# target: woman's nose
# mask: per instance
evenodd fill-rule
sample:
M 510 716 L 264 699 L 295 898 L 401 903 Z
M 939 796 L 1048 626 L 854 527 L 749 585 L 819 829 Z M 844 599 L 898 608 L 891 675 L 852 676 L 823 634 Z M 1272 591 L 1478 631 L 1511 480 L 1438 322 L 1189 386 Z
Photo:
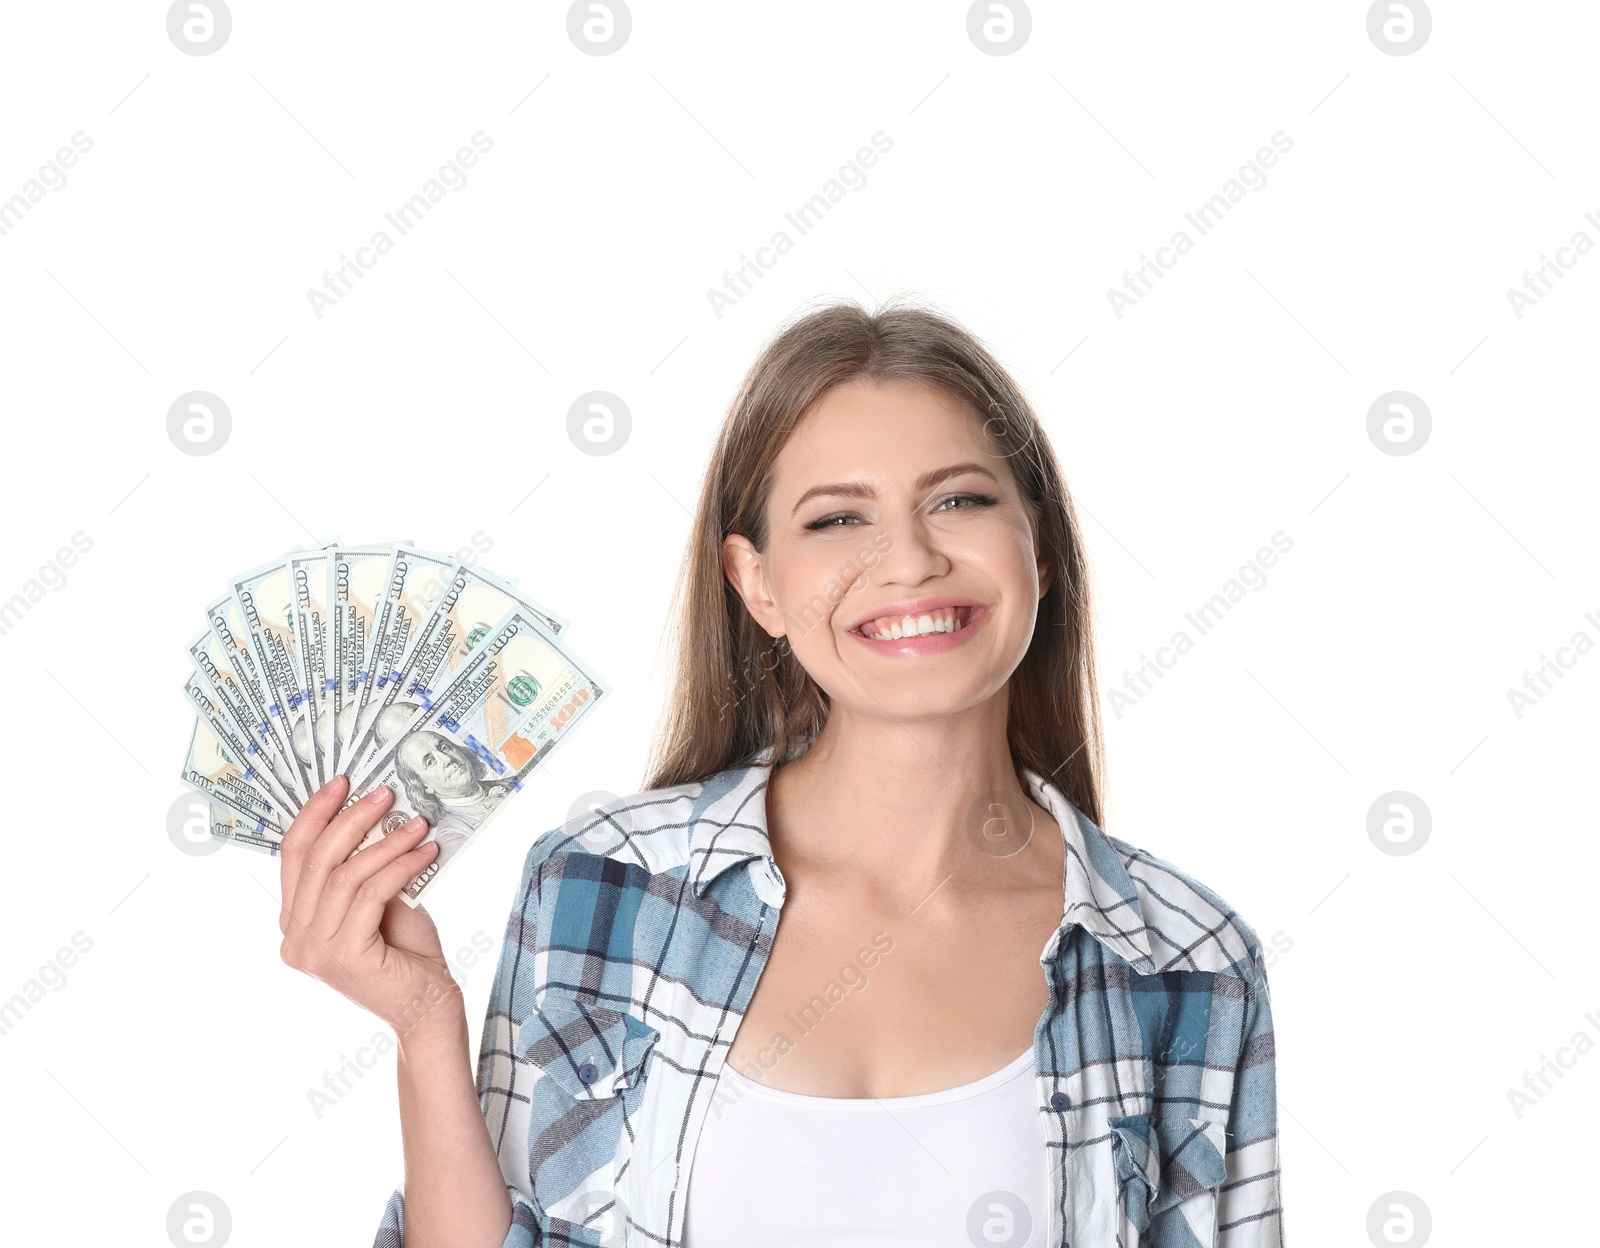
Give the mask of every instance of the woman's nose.
M 890 539 L 887 549 L 879 554 L 871 579 L 876 583 L 887 581 L 919 581 L 931 573 L 941 570 L 949 562 L 938 548 L 934 537 L 916 515 L 886 518 L 883 522 Z

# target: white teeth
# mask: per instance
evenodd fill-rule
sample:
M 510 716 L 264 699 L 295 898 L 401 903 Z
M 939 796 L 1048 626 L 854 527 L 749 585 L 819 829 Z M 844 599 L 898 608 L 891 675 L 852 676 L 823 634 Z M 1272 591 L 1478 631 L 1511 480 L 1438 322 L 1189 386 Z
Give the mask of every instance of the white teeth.
M 862 634 L 875 639 L 894 639 L 957 631 L 963 626 L 957 617 L 956 610 L 952 608 L 944 608 L 935 613 L 924 613 L 915 617 L 907 615 L 885 626 L 870 624 L 861 627 Z

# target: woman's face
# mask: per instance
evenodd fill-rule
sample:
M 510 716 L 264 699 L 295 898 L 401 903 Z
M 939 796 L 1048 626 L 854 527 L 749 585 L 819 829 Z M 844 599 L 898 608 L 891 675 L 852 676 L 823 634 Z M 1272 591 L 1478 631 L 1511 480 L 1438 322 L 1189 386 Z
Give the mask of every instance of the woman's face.
M 979 703 L 1002 689 L 1026 652 L 1050 574 L 1037 557 L 1027 512 L 1006 460 L 988 449 L 979 416 L 967 404 L 925 384 L 900 380 L 881 386 L 863 381 L 836 388 L 802 420 L 778 456 L 767 511 L 769 546 L 762 555 L 741 535 L 724 543 L 724 565 L 754 617 L 772 636 L 787 636 L 798 660 L 834 702 L 863 715 L 901 720 L 950 713 Z

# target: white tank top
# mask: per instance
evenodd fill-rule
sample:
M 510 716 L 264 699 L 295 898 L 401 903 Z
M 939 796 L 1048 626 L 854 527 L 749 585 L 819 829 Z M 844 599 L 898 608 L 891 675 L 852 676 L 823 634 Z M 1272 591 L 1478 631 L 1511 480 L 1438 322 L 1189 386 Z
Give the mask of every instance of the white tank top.
M 875 1099 L 818 1097 L 773 1089 L 724 1065 L 695 1150 L 686 1197 L 685 1248 L 913 1248 L 965 1247 L 1044 1248 L 1048 1173 L 1031 1048 L 1004 1068 L 970 1083 L 927 1094 Z

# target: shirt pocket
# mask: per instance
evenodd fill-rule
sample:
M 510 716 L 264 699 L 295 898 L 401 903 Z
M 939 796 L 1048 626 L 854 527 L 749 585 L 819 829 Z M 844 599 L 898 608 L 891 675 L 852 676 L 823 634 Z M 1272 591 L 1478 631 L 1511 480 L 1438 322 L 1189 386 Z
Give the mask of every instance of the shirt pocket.
M 518 1054 L 538 1068 L 540 1076 L 532 1086 L 529 1149 L 529 1181 L 534 1201 L 552 1241 L 595 1248 L 613 1248 L 626 1242 L 627 1215 L 615 1181 L 622 1162 L 623 1128 L 644 1095 L 649 1056 L 661 1034 L 632 1013 L 585 1000 L 571 994 L 548 991 L 518 1033 Z
M 1171 1243 L 1214 1248 L 1217 1242 L 1217 1204 L 1219 1191 L 1227 1176 L 1225 1128 L 1221 1121 L 1182 1117 L 1153 1117 L 1147 1113 L 1107 1119 L 1121 1218 L 1123 1248 Z

